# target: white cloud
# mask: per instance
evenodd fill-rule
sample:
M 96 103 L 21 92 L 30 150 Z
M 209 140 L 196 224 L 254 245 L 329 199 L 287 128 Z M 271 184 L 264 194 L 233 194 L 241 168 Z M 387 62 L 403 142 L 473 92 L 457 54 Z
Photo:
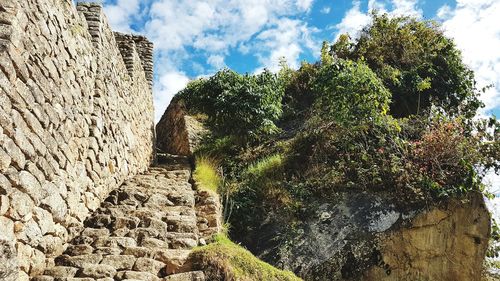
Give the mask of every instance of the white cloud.
M 386 4 L 387 3 L 376 0 L 369 0 L 368 3 L 368 11 L 376 10 L 382 13 L 386 12 Z
M 133 22 L 132 19 L 140 14 L 140 0 L 118 0 L 115 4 L 111 5 L 105 5 L 104 7 L 105 13 L 108 19 L 110 24 L 115 30 L 129 33 L 133 31 L 130 25 Z
M 207 60 L 208 63 L 212 66 L 217 69 L 220 69 L 224 67 L 225 66 L 224 57 L 225 56 L 219 55 L 210 55 Z
M 158 0 L 151 5 L 151 19 L 146 23 L 145 30 L 148 35 L 160 50 L 169 50 L 182 48 L 190 46 L 207 51 L 224 51 L 231 47 L 235 47 L 238 43 L 246 41 L 278 18 L 292 16 L 309 10 L 312 5 L 312 0 L 250 0 L 246 1 L 232 0 L 207 0 L 203 1 L 197 0 L 178 1 L 170 0 Z
M 312 5 L 313 1 L 314 0 L 297 0 L 297 4 L 298 8 L 302 9 L 304 11 L 309 11 Z
M 286 18 L 276 20 L 278 21 L 271 27 L 263 31 L 257 36 L 254 48 L 260 50 L 259 58 L 258 58 L 262 65 L 272 71 L 276 71 L 279 70 L 279 63 L 282 58 L 286 60 L 290 67 L 294 68 L 298 68 L 299 64 L 299 56 L 303 50 L 304 46 L 314 51 L 319 50 L 319 45 L 316 47 L 316 42 L 311 39 L 311 35 L 316 31 L 314 28 L 309 28 L 306 24 L 299 20 L 294 20 Z
M 371 22 L 371 17 L 369 14 L 372 10 L 376 10 L 381 13 L 387 13 L 393 16 L 411 16 L 421 18 L 422 16 L 422 10 L 418 6 L 418 0 L 392 0 L 389 2 L 386 0 L 369 0 L 365 10 L 363 9 L 359 0 L 354 0 L 352 8 L 346 12 L 341 22 L 334 27 L 338 30 L 337 37 L 341 34 L 348 33 L 353 37 L 358 37 L 360 30 Z M 392 7 L 392 9 L 387 9 L 388 5 Z
M 183 83 L 176 83 L 175 79 L 180 77 L 172 74 L 179 74 L 181 69 L 187 64 L 193 69 L 196 75 L 203 75 L 225 66 L 225 57 L 230 51 L 235 50 L 245 54 L 253 54 L 264 67 L 274 68 L 277 64 L 277 57 L 284 56 L 294 64 L 297 64 L 299 54 L 307 49 L 316 48 L 309 38 L 313 30 L 301 21 L 298 16 L 306 13 L 311 9 L 314 0 L 187 0 L 183 1 L 173 0 L 148 0 L 148 14 L 141 32 L 154 42 L 156 53 L 155 59 L 157 78 L 155 89 L 155 104 L 157 104 L 157 116 L 162 114 L 171 97 Z M 122 4 L 110 5 L 109 10 L 116 15 L 132 15 L 138 9 L 120 10 L 126 5 Z M 270 33 L 274 30 L 279 30 L 283 33 L 275 36 L 262 37 L 259 41 L 264 45 L 254 44 L 253 40 L 260 34 Z M 205 57 L 210 68 L 205 69 L 193 59 L 193 55 Z M 113 25 L 123 25 L 118 16 Z M 284 31 L 283 25 L 294 29 Z M 277 50 L 270 50 L 269 46 L 274 46 Z M 179 80 L 185 82 L 187 78 L 182 74 L 185 79 Z M 122 1 L 139 1 L 137 0 L 118 0 Z M 261 48 L 265 45 L 269 48 Z
M 323 14 L 329 14 L 331 11 L 331 7 L 327 6 L 324 7 L 319 11 Z
M 419 18 L 423 17 L 422 16 L 422 10 L 417 7 L 418 1 L 419 0 L 392 0 L 393 8 L 393 10 L 389 13 L 393 15 L 398 15 L 413 16 Z
M 361 1 L 354 1 L 351 9 L 347 11 L 344 17 L 340 23 L 335 26 L 338 31 L 338 37 L 340 34 L 349 33 L 351 36 L 356 37 L 360 30 L 365 26 L 370 23 L 371 19 L 369 15 L 361 10 Z
M 443 24 L 446 34 L 454 39 L 458 47 L 462 51 L 465 62 L 474 70 L 480 87 L 495 83 L 495 87 L 483 94 L 481 98 L 485 102 L 486 106 L 484 113 L 500 105 L 500 26 L 498 17 L 500 14 L 500 2 L 496 0 L 458 0 L 456 8 L 453 10 L 447 6 L 443 6 L 438 12 L 438 17 L 444 20 Z
M 496 194 L 495 198 L 491 200 L 487 200 L 487 204 L 494 217 L 499 223 L 500 221 L 500 174 L 497 174 L 493 172 L 490 172 L 485 178 L 485 184 L 487 184 L 489 192 Z
M 188 83 L 189 79 L 184 73 L 180 72 L 171 71 L 163 74 L 158 80 L 155 85 L 154 93 L 155 92 L 154 98 L 155 110 L 155 122 L 158 122 L 166 109 L 171 100 L 174 95 L 185 87 Z
M 452 8 L 448 5 L 446 4 L 442 6 L 442 7 L 438 9 L 437 13 L 437 17 L 440 19 L 445 19 L 451 17 L 452 13 Z

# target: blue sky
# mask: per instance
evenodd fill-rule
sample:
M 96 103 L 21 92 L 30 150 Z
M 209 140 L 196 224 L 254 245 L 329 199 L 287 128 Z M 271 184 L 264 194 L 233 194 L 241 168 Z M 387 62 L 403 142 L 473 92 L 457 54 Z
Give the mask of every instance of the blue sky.
M 446 34 L 454 39 L 463 54 L 465 62 L 474 70 L 480 87 L 495 84 L 481 97 L 486 107 L 480 114 L 500 116 L 500 0 L 274 0 L 104 0 L 105 13 L 113 29 L 124 32 L 144 34 L 155 43 L 155 74 L 154 99 L 156 111 L 156 121 L 160 118 L 172 97 L 187 84 L 190 79 L 213 74 L 222 67 L 228 67 L 239 72 L 257 72 L 265 68 L 277 71 L 280 58 L 285 57 L 290 66 L 298 67 L 301 61 L 317 61 L 321 45 L 324 40 L 333 42 L 340 33 L 348 33 L 353 37 L 370 21 L 368 11 L 375 9 L 395 15 L 410 15 L 420 18 L 437 20 L 441 23 Z M 500 194 L 500 175 L 490 174 L 486 180 L 493 185 L 493 192 Z M 500 198 L 494 202 L 497 210 L 500 206 Z

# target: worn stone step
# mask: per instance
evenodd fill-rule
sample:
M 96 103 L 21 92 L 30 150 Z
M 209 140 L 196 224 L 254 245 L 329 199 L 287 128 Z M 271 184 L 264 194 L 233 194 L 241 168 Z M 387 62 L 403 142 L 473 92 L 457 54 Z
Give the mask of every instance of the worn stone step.
M 190 271 L 192 272 L 188 272 L 177 274 L 171 275 L 164 278 L 163 277 L 163 281 L 202 281 L 206 280 L 205 278 L 205 274 L 201 271 Z
M 151 281 L 161 281 L 161 279 L 157 276 L 153 274 L 147 272 L 129 271 L 119 271 L 115 276 L 115 280 L 121 281 L 122 280 L 132 280 Z
M 55 266 L 45 270 L 44 275 L 31 279 L 37 281 L 85 281 L 90 280 L 109 281 L 132 280 L 160 281 L 164 280 L 181 281 L 198 281 L 205 280 L 203 273 L 194 271 L 189 256 L 192 248 L 200 244 L 199 231 L 205 232 L 210 229 L 209 219 L 199 219 L 200 212 L 195 205 L 198 196 L 189 182 L 191 174 L 189 159 L 175 156 L 168 165 L 152 168 L 147 173 L 135 177 L 110 193 L 98 208 L 85 220 L 84 226 L 74 231 L 75 235 L 63 254 L 55 259 Z
M 103 258 L 102 254 L 88 254 L 84 255 L 72 256 L 64 255 L 60 256 L 55 259 L 55 264 L 61 266 L 68 266 L 82 268 L 86 265 L 89 264 L 99 264 Z
M 74 277 L 76 274 L 78 270 L 78 268 L 66 266 L 55 266 L 44 271 L 44 275 L 46 275 L 54 277 Z

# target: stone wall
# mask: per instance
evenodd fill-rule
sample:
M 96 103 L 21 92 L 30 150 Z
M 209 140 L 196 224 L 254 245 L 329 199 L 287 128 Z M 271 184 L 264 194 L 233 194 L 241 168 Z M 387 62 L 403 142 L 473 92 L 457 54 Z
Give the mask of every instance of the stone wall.
M 0 5 L 0 227 L 1 253 L 16 249 L 20 271 L 5 269 L 6 265 L 0 266 L 0 280 L 26 280 L 29 275 L 37 275 L 53 263 L 53 259 L 64 251 L 65 243 L 75 236 L 88 214 L 97 208 L 110 191 L 135 174 L 145 171 L 153 159 L 154 134 L 152 92 L 152 44 L 143 37 L 113 33 L 98 4 L 79 4 L 76 8 L 71 0 L 1 0 Z

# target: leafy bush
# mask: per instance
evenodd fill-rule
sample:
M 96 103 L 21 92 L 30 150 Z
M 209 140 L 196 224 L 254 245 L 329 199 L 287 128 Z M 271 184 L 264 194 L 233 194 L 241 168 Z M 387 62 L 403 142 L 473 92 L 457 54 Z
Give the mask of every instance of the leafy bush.
M 314 104 L 314 109 L 319 117 L 326 121 L 333 121 L 339 123 L 357 123 L 377 119 L 386 114 L 389 108 L 390 98 L 391 94 L 369 67 L 360 62 L 356 62 L 337 60 L 335 63 L 323 66 L 314 82 L 313 88 L 317 98 Z
M 390 117 L 386 117 L 376 122 L 368 122 L 347 126 L 333 122 L 326 123 L 320 119 L 313 119 L 309 121 L 305 130 L 296 136 L 292 144 L 287 170 L 294 171 L 297 182 L 309 182 L 316 193 L 323 194 L 330 193 L 343 188 L 372 189 L 397 189 L 405 167 L 404 156 L 406 149 L 406 143 L 398 137 L 398 127 Z
M 276 128 L 274 122 L 282 115 L 281 102 L 283 94 L 283 88 L 276 75 L 268 71 L 255 75 L 241 75 L 225 68 L 208 79 L 200 79 L 189 84 L 187 88 L 179 93 L 180 98 L 184 99 L 189 110 L 193 113 L 202 113 L 208 115 L 208 124 L 218 133 L 224 135 L 240 135 L 253 137 L 274 132 Z
M 318 71 L 318 65 L 306 63 L 304 62 L 298 70 L 287 76 L 285 89 L 285 93 L 283 99 L 283 111 L 284 119 L 290 119 L 305 115 L 305 113 L 309 111 L 311 106 L 315 99 L 315 97 L 312 86 Z
M 402 117 L 425 112 L 433 103 L 456 115 L 464 114 L 471 119 L 482 104 L 479 100 L 473 73 L 462 61 L 461 54 L 451 39 L 445 37 L 438 24 L 431 21 L 421 21 L 408 17 L 390 17 L 386 14 L 381 15 L 373 14 L 372 23 L 363 29 L 359 38 L 354 42 L 350 42 L 348 36 L 341 36 L 336 44 L 332 48 L 333 55 L 340 58 L 365 61 L 374 72 L 383 80 L 384 84 L 392 93 L 391 113 L 397 117 Z
M 225 235 L 216 235 L 213 243 L 206 246 L 194 248 L 190 256 L 194 263 L 194 267 L 207 273 L 209 280 L 238 280 L 243 281 L 248 280 L 291 281 L 297 281 L 302 280 L 295 276 L 292 272 L 280 270 L 258 259 L 247 250 L 229 240 Z
M 222 182 L 220 174 L 218 172 L 217 166 L 214 160 L 206 157 L 197 157 L 195 163 L 196 161 L 196 167 L 193 176 L 194 180 L 198 183 L 199 188 L 209 191 L 217 193 L 218 189 Z

